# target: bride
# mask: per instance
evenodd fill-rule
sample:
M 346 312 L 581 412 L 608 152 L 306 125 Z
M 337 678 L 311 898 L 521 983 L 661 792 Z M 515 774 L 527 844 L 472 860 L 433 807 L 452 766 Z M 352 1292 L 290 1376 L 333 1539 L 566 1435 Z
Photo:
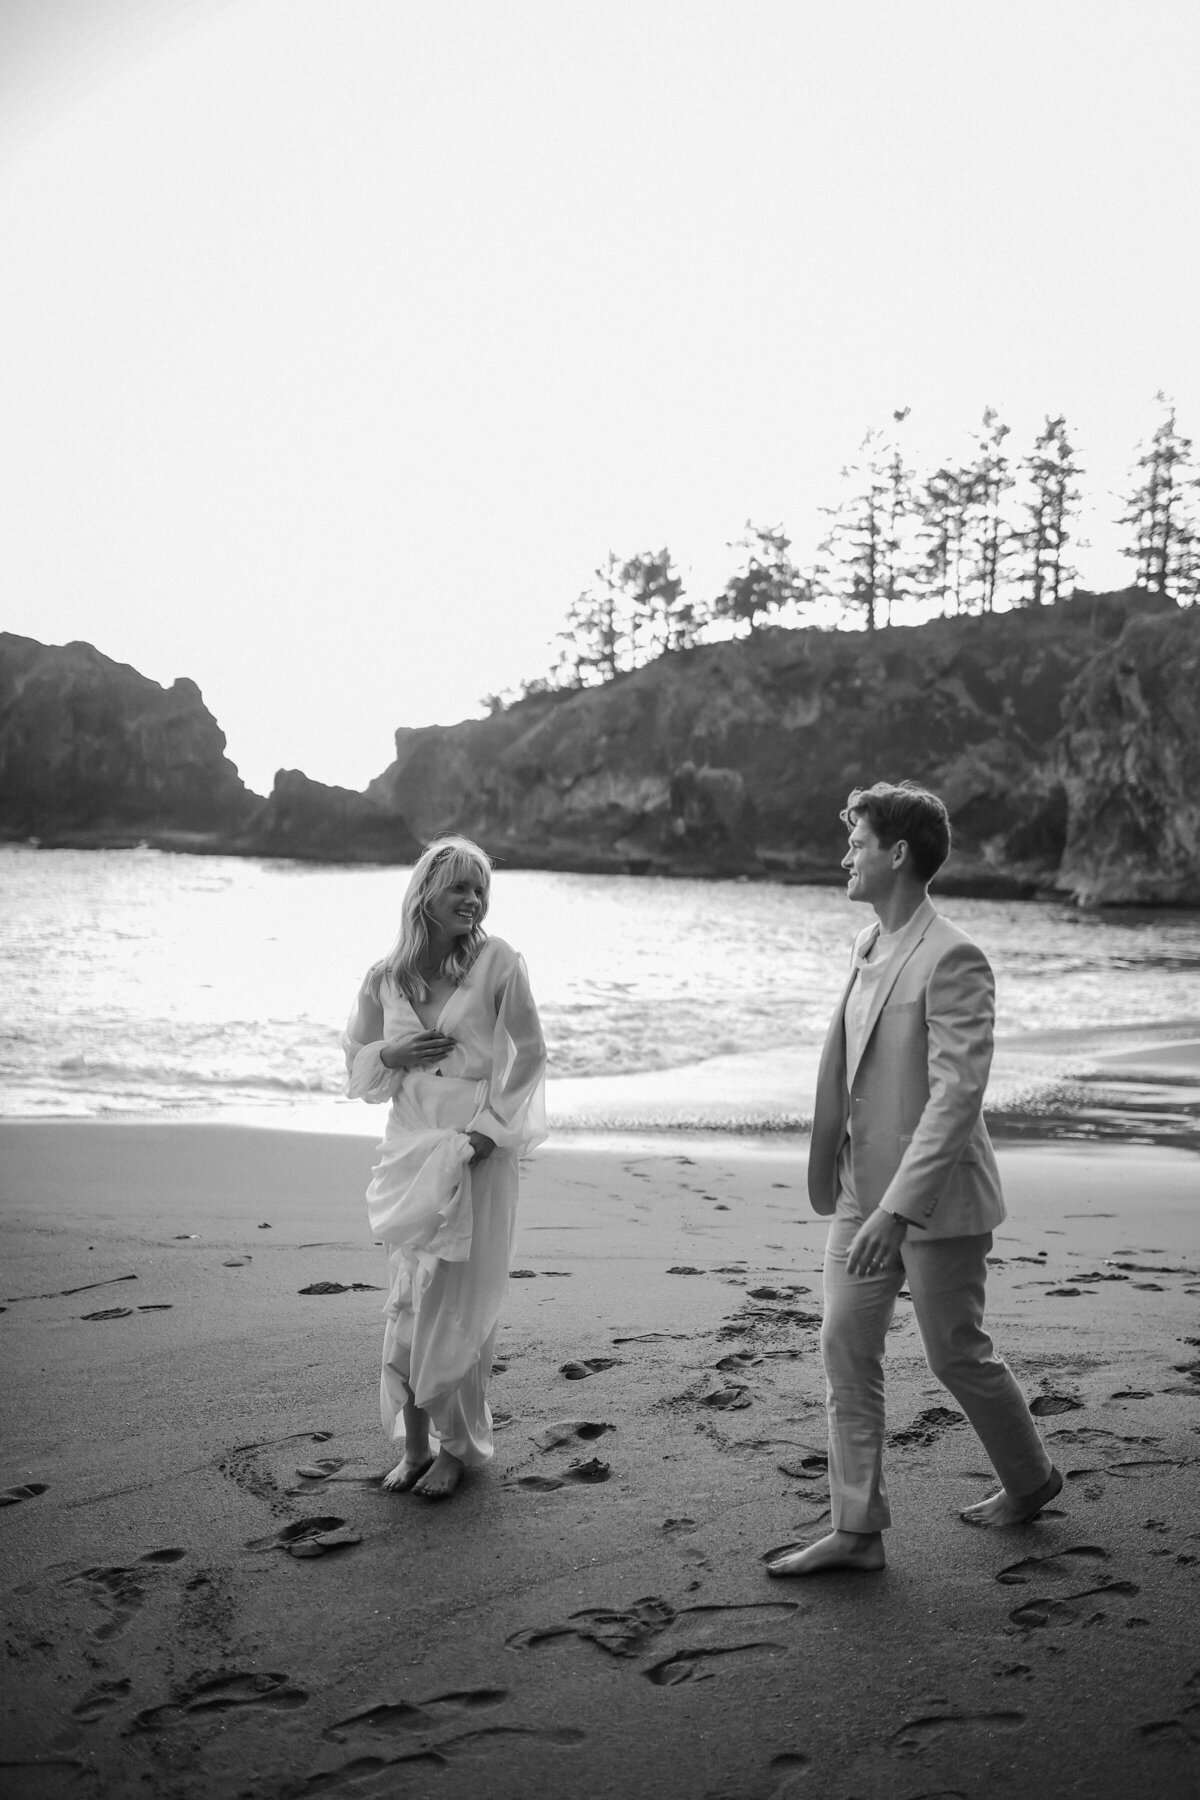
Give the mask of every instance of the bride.
M 349 1096 L 391 1105 L 378 1163 L 367 1191 L 368 1220 L 387 1250 L 391 1288 L 386 1306 L 380 1395 L 383 1426 L 403 1454 L 382 1485 L 442 1500 L 454 1492 L 465 1468 L 480 1466 L 492 1457 L 492 1418 L 485 1396 L 514 1237 L 521 1156 L 544 1138 L 545 1048 L 524 962 L 508 944 L 483 932 L 492 867 L 485 853 L 464 837 L 448 837 L 430 844 L 416 864 L 404 899 L 399 934 L 389 955 L 367 972 L 344 1034 Z

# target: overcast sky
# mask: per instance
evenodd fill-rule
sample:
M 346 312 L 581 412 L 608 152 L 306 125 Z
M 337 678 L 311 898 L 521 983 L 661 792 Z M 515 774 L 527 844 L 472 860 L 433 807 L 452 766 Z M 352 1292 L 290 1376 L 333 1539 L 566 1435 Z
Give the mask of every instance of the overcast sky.
M 991 403 L 1025 451 L 1047 412 L 1065 411 L 1096 503 L 1077 562 L 1085 586 L 1117 586 L 1131 578 L 1109 522 L 1160 388 L 1176 397 L 1182 427 L 1200 438 L 1197 351 L 1200 11 L 1194 0 L 899 0 L 0 0 L 0 627 L 58 644 L 79 637 L 158 680 L 196 679 L 247 782 L 265 792 L 277 766 L 357 787 L 389 763 L 393 728 L 476 715 L 481 697 L 544 671 L 567 606 L 606 554 L 669 546 L 695 596 L 721 588 L 746 519 L 785 526 L 805 552 L 861 434 L 906 405 L 917 459 L 955 455 Z

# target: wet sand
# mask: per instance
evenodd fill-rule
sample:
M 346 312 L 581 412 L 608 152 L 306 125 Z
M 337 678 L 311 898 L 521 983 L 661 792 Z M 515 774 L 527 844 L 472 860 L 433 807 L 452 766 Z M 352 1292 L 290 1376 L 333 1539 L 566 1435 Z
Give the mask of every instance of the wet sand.
M 896 1520 L 886 1573 L 783 1583 L 763 1575 L 764 1553 L 822 1533 L 827 1507 L 818 1328 L 822 1226 L 803 1199 L 803 1138 L 558 1136 L 531 1164 L 493 1395 L 498 1424 L 496 1461 L 443 1507 L 380 1491 L 388 1460 L 375 1406 L 384 1262 L 364 1223 L 371 1140 L 224 1126 L 38 1123 L 0 1126 L 5 1267 L 3 1460 L 6 1646 L 0 1779 L 11 1796 L 437 1796 L 871 1800 L 994 1795 L 1186 1796 L 1200 1776 L 1200 1249 L 1200 1164 L 1194 1152 L 1151 1145 L 1007 1145 L 1000 1149 L 1011 1218 L 997 1235 L 988 1320 L 1035 1405 L 1066 1484 L 1059 1502 L 1031 1526 L 996 1533 L 963 1526 L 956 1511 L 992 1487 L 977 1441 L 925 1367 L 908 1305 L 901 1301 L 889 1343 L 889 1477 Z

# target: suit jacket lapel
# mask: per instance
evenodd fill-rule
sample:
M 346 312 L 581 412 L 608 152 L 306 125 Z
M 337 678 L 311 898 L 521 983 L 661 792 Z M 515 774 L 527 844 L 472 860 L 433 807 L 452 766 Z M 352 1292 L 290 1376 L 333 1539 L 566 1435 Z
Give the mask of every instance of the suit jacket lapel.
M 847 1065 L 847 1087 L 852 1085 L 860 1062 L 866 1050 L 882 1010 L 900 972 L 922 941 L 935 914 L 931 914 L 916 937 L 902 950 L 896 952 L 890 958 L 876 987 L 869 1006 L 860 1043 L 859 1055 L 852 1066 Z M 842 1002 L 843 1015 L 846 996 Z

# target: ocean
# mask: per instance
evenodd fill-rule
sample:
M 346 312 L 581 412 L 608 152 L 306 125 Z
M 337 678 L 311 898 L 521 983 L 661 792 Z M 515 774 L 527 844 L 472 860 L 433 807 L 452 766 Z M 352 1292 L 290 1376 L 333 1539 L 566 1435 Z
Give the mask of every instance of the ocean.
M 407 871 L 169 854 L 146 849 L 90 852 L 0 846 L 0 1116 L 11 1118 L 134 1117 L 346 1121 L 339 1036 L 363 974 L 393 940 Z M 846 972 L 849 941 L 868 915 L 847 903 L 842 890 L 737 881 L 698 881 L 502 870 L 495 876 L 488 928 L 524 953 L 545 1025 L 552 1076 L 572 1097 L 653 1070 L 659 1123 L 687 1120 L 688 1075 L 669 1075 L 719 1057 L 719 1068 L 810 1067 Z M 997 975 L 998 1109 L 1030 1116 L 1071 1107 L 1070 1082 L 1099 1055 L 1166 1038 L 1200 1035 L 1200 912 L 1092 912 L 1049 903 L 948 899 L 940 904 L 985 947 Z M 739 1111 L 738 1124 L 748 1130 L 780 1122 L 777 1098 Z

